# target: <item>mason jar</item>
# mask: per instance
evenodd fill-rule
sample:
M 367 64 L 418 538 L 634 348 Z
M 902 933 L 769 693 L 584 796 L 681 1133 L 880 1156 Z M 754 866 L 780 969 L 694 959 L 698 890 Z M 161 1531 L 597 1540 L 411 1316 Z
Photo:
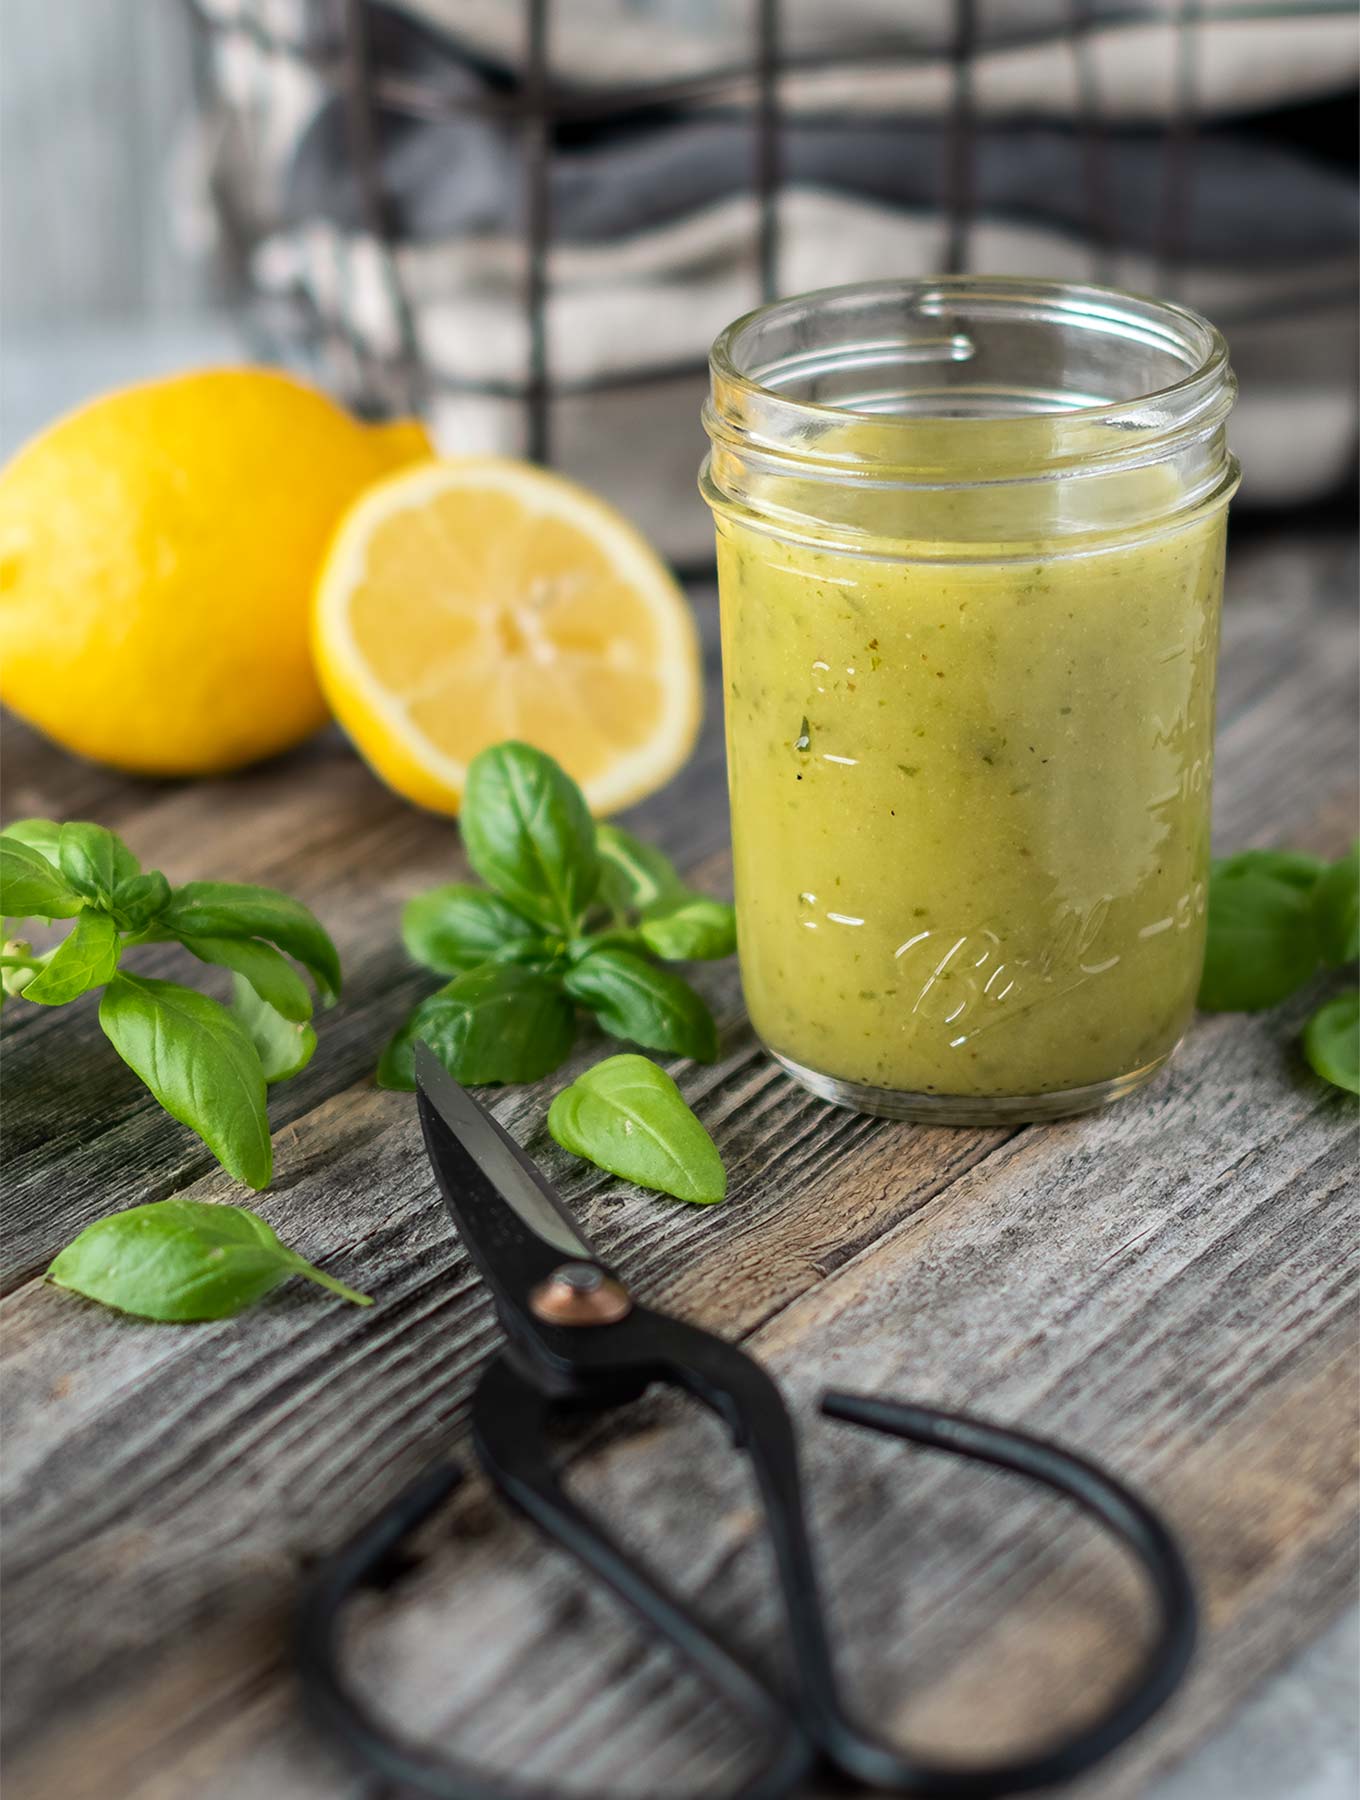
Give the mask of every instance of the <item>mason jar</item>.
M 968 276 L 856 284 L 773 303 L 734 322 L 713 346 L 702 489 L 716 519 L 739 956 L 749 1016 L 766 1047 L 812 1092 L 858 1110 L 923 1121 L 999 1124 L 1085 1112 L 1143 1085 L 1168 1061 L 1193 1011 L 1205 940 L 1215 676 L 1227 507 L 1239 478 L 1224 432 L 1235 389 L 1222 336 L 1191 310 L 1113 290 L 1020 278 Z

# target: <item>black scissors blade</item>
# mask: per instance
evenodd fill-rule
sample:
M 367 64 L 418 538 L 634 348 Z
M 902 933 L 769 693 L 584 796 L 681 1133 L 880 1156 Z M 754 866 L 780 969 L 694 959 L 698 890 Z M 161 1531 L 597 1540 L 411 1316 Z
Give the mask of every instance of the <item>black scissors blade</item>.
M 506 1132 L 445 1069 L 429 1046 L 418 1040 L 414 1054 L 419 1110 L 426 1147 L 455 1226 L 485 1277 L 502 1298 L 520 1298 L 528 1282 L 542 1277 L 545 1264 L 559 1264 L 565 1259 L 599 1263 L 601 1259 L 542 1173 Z

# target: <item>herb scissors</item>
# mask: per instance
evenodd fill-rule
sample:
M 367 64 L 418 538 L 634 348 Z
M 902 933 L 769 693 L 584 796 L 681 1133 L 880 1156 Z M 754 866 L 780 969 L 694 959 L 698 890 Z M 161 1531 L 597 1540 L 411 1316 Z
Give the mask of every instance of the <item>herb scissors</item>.
M 419 1117 L 437 1182 L 464 1243 L 495 1298 L 506 1342 L 481 1375 L 471 1403 L 477 1457 L 502 1495 L 542 1532 L 609 1587 L 743 1717 L 759 1740 L 764 1759 L 731 1800 L 772 1800 L 795 1791 L 820 1766 L 877 1791 L 981 1800 L 1071 1780 L 1117 1747 L 1155 1713 L 1180 1683 L 1194 1648 L 1197 1607 L 1182 1555 L 1158 1516 L 1110 1475 L 1051 1443 L 956 1413 L 837 1392 L 823 1397 L 825 1415 L 1014 1472 L 1070 1499 L 1132 1553 L 1147 1578 L 1158 1618 L 1142 1663 L 1094 1721 L 1027 1756 L 982 1767 L 924 1761 L 885 1743 L 851 1715 L 838 1692 L 805 1514 L 794 1427 L 773 1380 L 745 1352 L 701 1329 L 639 1305 L 581 1232 L 542 1173 L 421 1043 L 416 1046 Z M 778 1692 L 717 1639 L 688 1606 L 623 1550 L 597 1519 L 567 1496 L 547 1448 L 546 1425 L 555 1408 L 607 1412 L 659 1382 L 685 1390 L 720 1416 L 753 1463 L 774 1551 L 794 1667 L 792 1692 Z M 338 1648 L 343 1609 L 360 1587 L 381 1583 L 403 1543 L 460 1484 L 459 1467 L 443 1462 L 431 1468 L 321 1567 L 303 1602 L 298 1643 L 301 1678 L 312 1715 L 375 1774 L 445 1800 L 550 1800 L 543 1787 L 526 1788 L 414 1745 L 380 1723 L 345 1677 Z

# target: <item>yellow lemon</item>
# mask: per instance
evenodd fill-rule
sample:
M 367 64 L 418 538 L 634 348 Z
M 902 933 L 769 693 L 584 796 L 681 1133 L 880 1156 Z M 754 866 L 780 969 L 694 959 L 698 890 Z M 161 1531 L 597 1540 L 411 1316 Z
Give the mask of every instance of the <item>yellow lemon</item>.
M 64 746 L 87 757 L 136 772 L 178 776 L 228 770 L 296 744 L 324 723 L 327 711 L 312 666 L 308 635 L 311 594 L 329 536 L 353 495 L 393 468 L 434 453 L 417 423 L 366 427 L 317 391 L 277 372 L 243 368 L 187 374 L 109 394 L 64 418 L 26 445 L 0 473 L 0 700 Z
M 615 810 L 658 788 L 675 773 L 692 749 L 701 713 L 701 667 L 695 627 L 685 596 L 648 544 L 608 504 L 559 476 L 509 459 L 471 457 L 425 464 L 387 478 L 357 500 L 338 529 L 319 581 L 313 631 L 317 669 L 334 713 L 375 771 L 399 793 L 436 811 L 457 812 L 468 763 L 481 748 L 509 737 L 527 741 L 553 755 L 580 784 L 595 813 Z

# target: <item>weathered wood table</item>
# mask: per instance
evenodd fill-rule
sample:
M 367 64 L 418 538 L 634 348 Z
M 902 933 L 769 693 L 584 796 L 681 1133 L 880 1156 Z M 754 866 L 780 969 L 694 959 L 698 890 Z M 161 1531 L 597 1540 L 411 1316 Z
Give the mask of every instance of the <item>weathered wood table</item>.
M 1125 1664 L 1142 1618 L 1135 1582 L 1063 1510 L 1019 1500 L 1010 1484 L 818 1420 L 814 1396 L 829 1383 L 973 1408 L 1083 1445 L 1145 1486 L 1183 1533 L 1202 1585 L 1208 1638 L 1190 1686 L 1166 1716 L 1080 1792 L 1108 1800 L 1148 1793 L 1269 1671 L 1320 1634 L 1353 1593 L 1356 1418 L 1354 1110 L 1303 1067 L 1294 1040 L 1316 992 L 1266 1017 L 1201 1020 L 1167 1078 L 1101 1117 L 1046 1128 L 970 1131 L 880 1123 L 822 1106 L 785 1079 L 752 1041 L 732 967 L 702 975 L 723 1026 L 723 1061 L 681 1077 L 732 1169 L 728 1204 L 706 1211 L 631 1191 L 555 1150 L 543 1129 L 549 1087 L 503 1092 L 495 1111 L 554 1171 L 585 1224 L 645 1297 L 747 1343 L 783 1381 L 803 1423 L 813 1505 L 849 1683 L 867 1714 L 936 1748 L 1001 1749 L 1039 1708 L 1067 1720 Z M 487 1302 L 432 1190 L 410 1097 L 377 1091 L 370 1076 L 383 1037 L 428 983 L 404 962 L 395 922 L 407 895 L 463 870 L 456 830 L 393 799 L 334 738 L 229 782 L 139 785 L 72 761 L 10 726 L 4 813 L 97 818 L 170 875 L 274 882 L 310 902 L 339 940 L 349 982 L 308 1071 L 273 1094 L 277 1179 L 260 1208 L 288 1241 L 378 1298 L 365 1313 L 294 1283 L 237 1320 L 188 1328 L 135 1323 L 42 1284 L 44 1265 L 89 1219 L 174 1192 L 247 1199 L 149 1098 L 98 1035 L 94 1006 L 5 1009 L 5 1344 L 6 1800 L 305 1800 L 373 1794 L 300 1718 L 289 1660 L 289 1619 L 305 1569 L 439 1452 L 461 1449 L 468 1390 L 496 1335 Z M 474 1483 L 427 1533 L 414 1567 L 356 1616 L 352 1653 L 372 1693 L 411 1730 L 596 1796 L 693 1794 L 730 1772 L 741 1742 L 701 1692 Z M 1220 694 L 1219 843 L 1289 842 L 1335 854 L 1355 828 L 1354 574 L 1344 542 L 1252 538 L 1234 547 Z M 573 1481 L 764 1664 L 780 1650 L 752 1494 L 719 1429 L 691 1408 L 661 1400 L 594 1434 Z M 716 892 L 729 881 L 717 701 L 697 758 L 635 821 Z M 180 953 L 162 946 L 138 953 L 146 969 L 170 973 Z

